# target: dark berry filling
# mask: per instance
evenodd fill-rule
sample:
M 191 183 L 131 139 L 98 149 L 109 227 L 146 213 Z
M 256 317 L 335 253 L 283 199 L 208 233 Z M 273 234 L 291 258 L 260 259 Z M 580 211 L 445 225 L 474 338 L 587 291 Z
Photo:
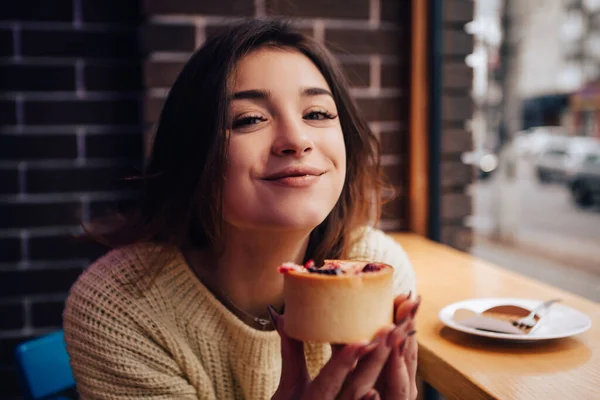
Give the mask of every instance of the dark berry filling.
M 369 263 L 363 267 L 362 272 L 375 272 L 379 271 L 384 268 L 384 266 L 380 264 L 376 263 Z
M 338 268 L 331 269 L 323 268 L 310 267 L 306 269 L 311 273 L 316 273 L 326 275 L 341 275 L 345 273 L 342 269 Z

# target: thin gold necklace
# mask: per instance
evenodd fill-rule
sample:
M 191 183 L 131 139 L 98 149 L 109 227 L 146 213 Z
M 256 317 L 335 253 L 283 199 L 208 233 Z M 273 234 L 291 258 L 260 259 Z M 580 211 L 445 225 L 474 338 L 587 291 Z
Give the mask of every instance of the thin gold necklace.
M 259 325 L 261 330 L 267 330 L 267 327 L 273 323 L 268 319 L 257 317 L 247 312 L 235 304 L 229 297 L 222 288 L 217 279 L 216 285 L 221 295 L 239 312 L 251 319 L 254 323 Z M 196 277 L 202 282 L 200 275 L 197 269 L 197 266 L 194 260 L 183 253 L 184 258 L 190 267 Z
M 222 289 L 219 284 L 219 290 L 221 293 L 225 298 L 234 308 L 248 317 L 256 323 L 261 326 L 261 330 L 266 330 L 269 325 L 272 325 L 272 322 L 268 319 L 257 317 L 247 312 L 238 306 L 228 297 L 223 289 Z

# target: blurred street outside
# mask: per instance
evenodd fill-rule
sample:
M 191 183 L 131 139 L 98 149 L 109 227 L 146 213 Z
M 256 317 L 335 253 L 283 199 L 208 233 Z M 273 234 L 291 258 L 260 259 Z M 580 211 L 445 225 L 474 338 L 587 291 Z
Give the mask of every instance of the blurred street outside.
M 497 192 L 494 188 L 499 177 L 495 175 L 486 180 L 478 180 L 471 187 L 473 198 L 473 215 L 469 221 L 475 232 L 472 253 L 507 268 L 573 292 L 596 301 L 600 301 L 600 207 L 582 209 L 575 205 L 568 189 L 563 184 L 543 184 L 538 181 L 531 163 L 526 160 L 520 160 L 515 185 L 517 196 L 517 224 L 512 240 L 499 240 L 494 235 L 494 203 Z

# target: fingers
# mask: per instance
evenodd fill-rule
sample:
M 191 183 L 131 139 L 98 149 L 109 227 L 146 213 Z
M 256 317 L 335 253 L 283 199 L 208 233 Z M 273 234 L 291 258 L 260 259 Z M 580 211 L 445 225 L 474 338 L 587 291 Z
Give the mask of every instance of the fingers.
M 289 392 L 292 393 L 300 385 L 304 385 L 308 384 L 310 378 L 306 364 L 303 343 L 286 335 L 284 331 L 284 317 L 278 314 L 272 306 L 269 306 L 268 309 L 271 319 L 281 339 L 282 370 L 280 380 L 278 391 L 280 394 Z
M 412 400 L 417 397 L 411 397 L 412 385 L 409 372 L 405 360 L 405 356 L 406 348 L 409 337 L 404 336 L 403 340 L 396 343 L 386 364 L 384 373 L 386 376 L 387 383 L 384 388 L 384 399 Z
M 408 337 L 405 347 L 403 356 L 406 367 L 408 373 L 410 385 L 410 399 L 417 399 L 418 390 L 416 382 L 417 367 L 418 353 L 418 345 L 416 335 L 412 335 Z
M 401 322 L 404 318 L 414 318 L 418 310 L 421 303 L 421 298 L 422 297 L 418 296 L 415 302 L 407 300 L 402 301 L 401 296 L 397 296 L 395 300 L 395 322 L 397 323 Z
M 356 366 L 349 375 L 343 388 L 340 399 L 359 399 L 368 394 L 370 390 L 374 387 L 390 353 L 391 349 L 389 345 L 389 338 L 395 327 L 383 328 L 376 336 L 372 344 L 377 346 L 374 350 L 359 360 Z
M 402 303 L 410 300 L 412 295 L 412 291 L 408 291 L 410 292 L 406 294 L 396 296 L 394 299 L 394 309 L 400 305 Z
M 303 399 L 309 399 L 332 400 L 336 398 L 348 376 L 360 358 L 374 351 L 378 344 L 372 343 L 363 343 L 359 344 L 350 344 L 345 346 L 339 347 L 312 382 L 308 387 Z

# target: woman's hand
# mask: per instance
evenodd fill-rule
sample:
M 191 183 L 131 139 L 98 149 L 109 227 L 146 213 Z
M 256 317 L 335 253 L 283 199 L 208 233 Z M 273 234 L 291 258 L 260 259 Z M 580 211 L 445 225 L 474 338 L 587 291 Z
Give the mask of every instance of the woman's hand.
M 397 354 L 400 347 L 405 343 L 409 333 L 410 319 L 404 320 L 400 325 L 383 328 L 370 343 L 351 344 L 334 348 L 333 355 L 314 380 L 310 380 L 304 355 L 303 343 L 287 336 L 283 331 L 284 317 L 277 314 L 274 309 L 270 308 L 271 317 L 281 338 L 282 370 L 279 386 L 272 400 L 303 399 L 327 400 L 342 399 L 374 399 L 379 398 L 379 392 L 375 389 L 378 384 L 385 384 L 388 379 L 381 379 L 385 371 L 396 365 L 390 362 L 392 354 Z M 393 383 L 393 389 L 400 392 L 411 393 L 410 383 L 407 372 L 399 381 Z
M 418 346 L 415 335 L 415 317 L 421 301 L 420 297 L 415 301 L 410 301 L 410 294 L 407 296 L 399 296 L 394 299 L 395 319 L 395 323 L 399 326 L 405 325 L 407 330 L 406 338 L 401 343 L 394 346 L 394 350 L 391 353 L 375 387 L 381 398 L 385 399 L 416 400 L 418 392 L 416 384 L 416 379 L 418 352 Z

